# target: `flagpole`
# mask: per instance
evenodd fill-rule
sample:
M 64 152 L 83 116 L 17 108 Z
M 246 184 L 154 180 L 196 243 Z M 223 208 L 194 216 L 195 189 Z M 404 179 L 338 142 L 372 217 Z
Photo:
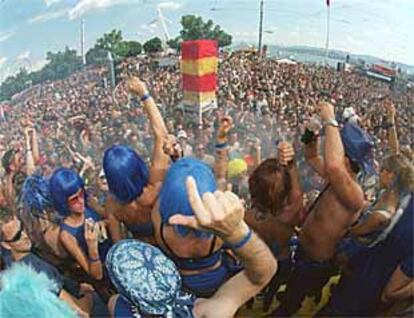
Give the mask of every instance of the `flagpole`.
M 329 52 L 330 36 L 330 5 L 329 0 L 327 2 L 327 20 L 326 37 L 325 54 L 325 64 L 327 64 L 328 56 Z

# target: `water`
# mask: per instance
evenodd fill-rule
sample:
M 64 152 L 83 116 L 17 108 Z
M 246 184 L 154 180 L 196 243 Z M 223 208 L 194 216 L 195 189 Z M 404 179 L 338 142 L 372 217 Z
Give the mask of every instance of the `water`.
M 320 55 L 315 55 L 307 53 L 302 53 L 290 51 L 286 51 L 275 49 L 270 49 L 268 53 L 268 57 L 280 59 L 285 58 L 291 59 L 299 62 L 306 63 L 312 63 L 324 65 L 326 62 L 329 66 L 337 68 L 337 62 L 344 62 L 344 60 L 334 58 L 330 58 L 325 59 L 325 57 Z

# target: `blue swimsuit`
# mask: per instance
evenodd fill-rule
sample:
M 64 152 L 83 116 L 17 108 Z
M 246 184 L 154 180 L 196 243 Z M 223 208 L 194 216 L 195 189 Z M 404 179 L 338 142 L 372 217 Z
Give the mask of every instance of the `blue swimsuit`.
M 87 256 L 89 256 L 88 249 L 84 234 L 84 224 L 77 227 L 73 227 L 66 224 L 62 222 L 60 225 L 61 229 L 71 234 L 75 238 L 81 249 L 85 254 Z M 109 238 L 103 242 L 98 244 L 99 257 L 103 264 L 107 254 L 109 250 L 112 245 L 112 240 Z M 92 218 L 96 222 L 101 221 L 102 217 L 96 212 L 89 208 L 85 208 L 85 219 Z

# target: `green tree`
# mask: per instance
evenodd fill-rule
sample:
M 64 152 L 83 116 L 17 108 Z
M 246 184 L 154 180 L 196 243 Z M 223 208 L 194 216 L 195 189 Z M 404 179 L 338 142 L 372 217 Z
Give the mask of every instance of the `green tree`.
M 108 57 L 107 59 L 108 53 L 109 52 L 101 48 L 99 48 L 95 46 L 87 51 L 86 56 L 86 62 L 89 66 L 89 64 L 94 64 L 98 65 L 103 64 L 108 62 Z
M 145 52 L 148 53 L 152 53 L 161 52 L 162 50 L 162 42 L 160 38 L 156 37 L 153 38 L 144 43 L 143 47 Z
M 21 68 L 17 74 L 13 76 L 10 76 L 5 79 L 1 85 L 0 90 L 0 101 L 9 99 L 15 94 L 29 87 L 30 83 L 30 78 L 29 74 L 25 68 Z
M 181 29 L 179 38 L 185 41 L 187 40 L 210 39 L 217 40 L 219 47 L 224 47 L 232 44 L 232 36 L 221 29 L 220 25 L 214 25 L 213 21 L 209 19 L 206 23 L 200 16 L 190 15 L 186 15 L 181 18 L 182 31 Z
M 51 52 L 47 52 L 46 56 L 47 64 L 39 71 L 28 73 L 26 69 L 22 68 L 16 75 L 8 77 L 2 84 L 0 87 L 0 100 L 10 99 L 13 95 L 27 88 L 32 84 L 34 85 L 47 80 L 53 81 L 64 78 L 81 69 L 82 65 L 81 57 L 77 55 L 76 50 L 72 50 L 67 47 L 63 51 L 59 51 L 55 53 Z
M 118 48 L 121 44 L 123 42 L 122 31 L 113 29 L 110 33 L 105 33 L 102 37 L 97 39 L 96 42 L 95 47 L 97 47 L 103 49 L 107 51 L 111 51 L 112 54 L 115 54 Z
M 128 55 L 129 56 L 136 56 L 142 53 L 142 47 L 141 43 L 140 43 L 136 41 L 129 41 L 125 43 L 127 43 L 129 48 Z
M 82 61 L 81 56 L 77 55 L 77 51 L 66 47 L 64 51 L 59 51 L 55 53 L 51 52 L 47 52 L 46 59 L 48 62 L 43 68 L 39 79 L 40 81 L 49 80 L 56 80 L 64 78 L 77 71 L 82 68 Z
M 167 44 L 171 49 L 180 50 L 181 46 L 181 43 L 182 41 L 180 37 L 175 37 L 177 38 L 171 39 L 167 42 Z

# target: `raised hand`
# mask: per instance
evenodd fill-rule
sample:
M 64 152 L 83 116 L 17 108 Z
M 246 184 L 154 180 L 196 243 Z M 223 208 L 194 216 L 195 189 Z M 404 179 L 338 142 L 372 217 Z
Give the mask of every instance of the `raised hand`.
M 97 249 L 98 243 L 98 229 L 99 225 L 96 223 L 92 221 L 86 220 L 85 222 L 84 233 L 85 239 L 87 244 L 89 248 L 96 247 Z
M 127 90 L 131 93 L 138 95 L 139 97 L 143 97 L 144 95 L 148 93 L 148 88 L 147 90 L 146 84 L 137 77 L 133 77 L 133 76 L 127 79 Z
M 248 231 L 248 228 L 244 221 L 244 215 L 245 209 L 240 199 L 233 193 L 228 191 L 224 192 L 218 191 L 214 193 L 204 193 L 203 198 L 199 195 L 194 177 L 188 177 L 186 184 L 189 200 L 195 216 L 174 215 L 169 219 L 169 223 L 173 225 L 183 225 L 195 229 L 213 232 L 217 234 L 225 240 L 232 237 L 239 236 Z
M 183 155 L 183 151 L 180 144 L 177 141 L 175 136 L 171 135 L 167 135 L 164 141 L 163 148 L 163 152 L 168 156 L 174 161 L 175 161 L 182 157 Z
M 395 106 L 391 101 L 390 101 L 385 104 L 385 109 L 386 107 L 388 117 L 390 120 L 394 120 L 395 118 L 396 111 Z
M 218 130 L 218 139 L 222 139 L 226 137 L 229 131 L 233 126 L 233 121 L 231 117 L 229 116 L 224 116 L 224 117 L 220 119 L 220 124 Z
M 282 165 L 286 166 L 287 165 L 294 159 L 295 155 L 294 149 L 291 143 L 285 142 L 280 142 L 278 146 L 278 149 L 279 159 Z
M 316 108 L 319 115 L 323 121 L 326 121 L 331 119 L 335 119 L 335 116 L 334 107 L 331 103 L 323 101 L 321 102 L 319 102 Z

